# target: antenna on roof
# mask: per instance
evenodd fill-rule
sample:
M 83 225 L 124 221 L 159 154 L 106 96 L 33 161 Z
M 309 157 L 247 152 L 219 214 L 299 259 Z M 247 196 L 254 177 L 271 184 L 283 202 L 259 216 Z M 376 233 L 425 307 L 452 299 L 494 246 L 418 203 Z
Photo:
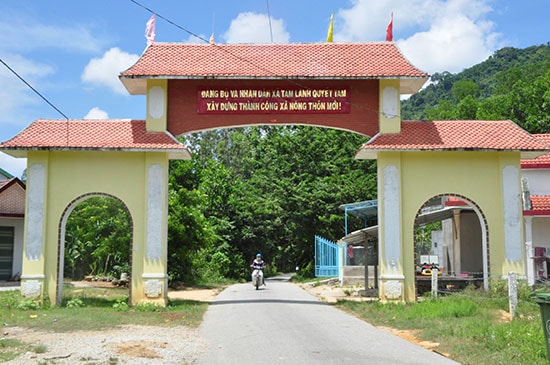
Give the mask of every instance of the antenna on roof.
M 269 6 L 269 0 L 266 0 L 267 10 L 269 25 L 271 41 L 272 44 L 273 42 L 273 36 L 271 20 Z

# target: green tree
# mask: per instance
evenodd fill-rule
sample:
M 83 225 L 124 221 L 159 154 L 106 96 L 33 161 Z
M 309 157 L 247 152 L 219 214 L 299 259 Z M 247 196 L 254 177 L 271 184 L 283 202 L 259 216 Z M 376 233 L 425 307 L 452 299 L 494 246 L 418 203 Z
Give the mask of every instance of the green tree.
M 130 272 L 130 249 L 132 232 L 131 227 L 131 219 L 125 206 L 120 200 L 105 196 L 97 196 L 88 199 L 78 204 L 71 213 L 67 221 L 65 236 L 65 272 L 73 279 L 80 279 L 85 275 L 102 275 L 119 277 L 121 272 Z

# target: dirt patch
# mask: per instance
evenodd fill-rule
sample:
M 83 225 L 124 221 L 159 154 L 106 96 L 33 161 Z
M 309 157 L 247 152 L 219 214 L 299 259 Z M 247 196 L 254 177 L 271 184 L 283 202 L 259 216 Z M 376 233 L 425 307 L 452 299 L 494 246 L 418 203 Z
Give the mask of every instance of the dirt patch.
M 174 290 L 168 290 L 168 298 L 172 299 L 191 300 L 205 302 L 212 302 L 219 293 L 223 288 L 206 289 L 191 287 Z M 97 288 L 116 288 L 117 286 L 111 282 L 105 281 L 72 281 L 71 284 L 73 287 L 80 288 L 92 287 Z
M 122 355 L 137 358 L 159 359 L 163 357 L 160 354 L 156 349 L 166 349 L 170 345 L 166 342 L 138 341 L 125 341 L 127 342 L 115 343 L 109 345 L 117 355 Z
M 214 289 L 205 289 L 189 288 L 191 289 L 178 290 L 170 291 L 169 289 L 168 296 L 169 299 L 174 299 L 191 300 L 205 302 L 212 302 L 222 289 L 218 288 Z
M 67 333 L 58 333 L 47 331 L 40 331 L 17 327 L 4 328 L 3 338 L 17 339 L 35 346 L 43 346 L 48 350 L 43 353 L 26 352 L 15 359 L 5 363 L 10 365 L 47 364 L 126 364 L 130 365 L 161 364 L 192 364 L 206 348 L 205 340 L 200 337 L 198 329 L 188 328 L 183 326 L 167 327 L 128 325 L 100 331 L 78 331 Z

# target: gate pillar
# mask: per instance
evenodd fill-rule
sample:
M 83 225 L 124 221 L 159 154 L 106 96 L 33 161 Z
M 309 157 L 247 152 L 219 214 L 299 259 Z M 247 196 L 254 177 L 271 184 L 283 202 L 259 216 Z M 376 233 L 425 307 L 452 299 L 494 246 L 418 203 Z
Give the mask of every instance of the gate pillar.
M 393 301 L 410 301 L 414 300 L 414 292 L 407 286 L 404 266 L 406 261 L 404 255 L 413 253 L 405 252 L 403 244 L 402 219 L 402 209 L 401 164 L 398 158 L 394 159 L 388 158 L 385 164 L 378 164 L 378 185 L 379 203 L 378 207 L 379 213 L 379 261 L 380 265 L 379 288 L 379 295 L 381 299 Z
M 146 164 L 146 177 L 145 234 L 145 250 L 142 257 L 142 271 L 140 276 L 134 279 L 143 286 L 136 288 L 138 293 L 132 295 L 132 304 L 139 304 L 139 302 L 151 302 L 164 307 L 167 303 L 168 284 L 167 275 L 167 238 L 168 216 L 168 160 L 159 156 L 148 156 Z
M 42 298 L 45 288 L 48 286 L 46 282 L 46 257 L 47 257 L 45 244 L 46 224 L 46 195 L 48 178 L 47 173 L 48 159 L 42 157 L 33 164 L 29 164 L 27 175 L 27 197 L 23 256 L 22 260 L 23 270 L 21 277 L 21 293 L 23 297 L 28 297 L 33 298 L 37 297 Z M 55 296 L 55 290 L 52 294 Z

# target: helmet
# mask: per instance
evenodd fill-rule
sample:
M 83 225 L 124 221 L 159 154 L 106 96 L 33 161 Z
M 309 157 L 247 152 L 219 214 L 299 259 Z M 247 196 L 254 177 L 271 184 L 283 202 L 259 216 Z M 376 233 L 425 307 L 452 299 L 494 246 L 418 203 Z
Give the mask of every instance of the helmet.
M 255 256 L 258 257 L 262 257 L 262 255 L 263 254 L 259 253 Z

